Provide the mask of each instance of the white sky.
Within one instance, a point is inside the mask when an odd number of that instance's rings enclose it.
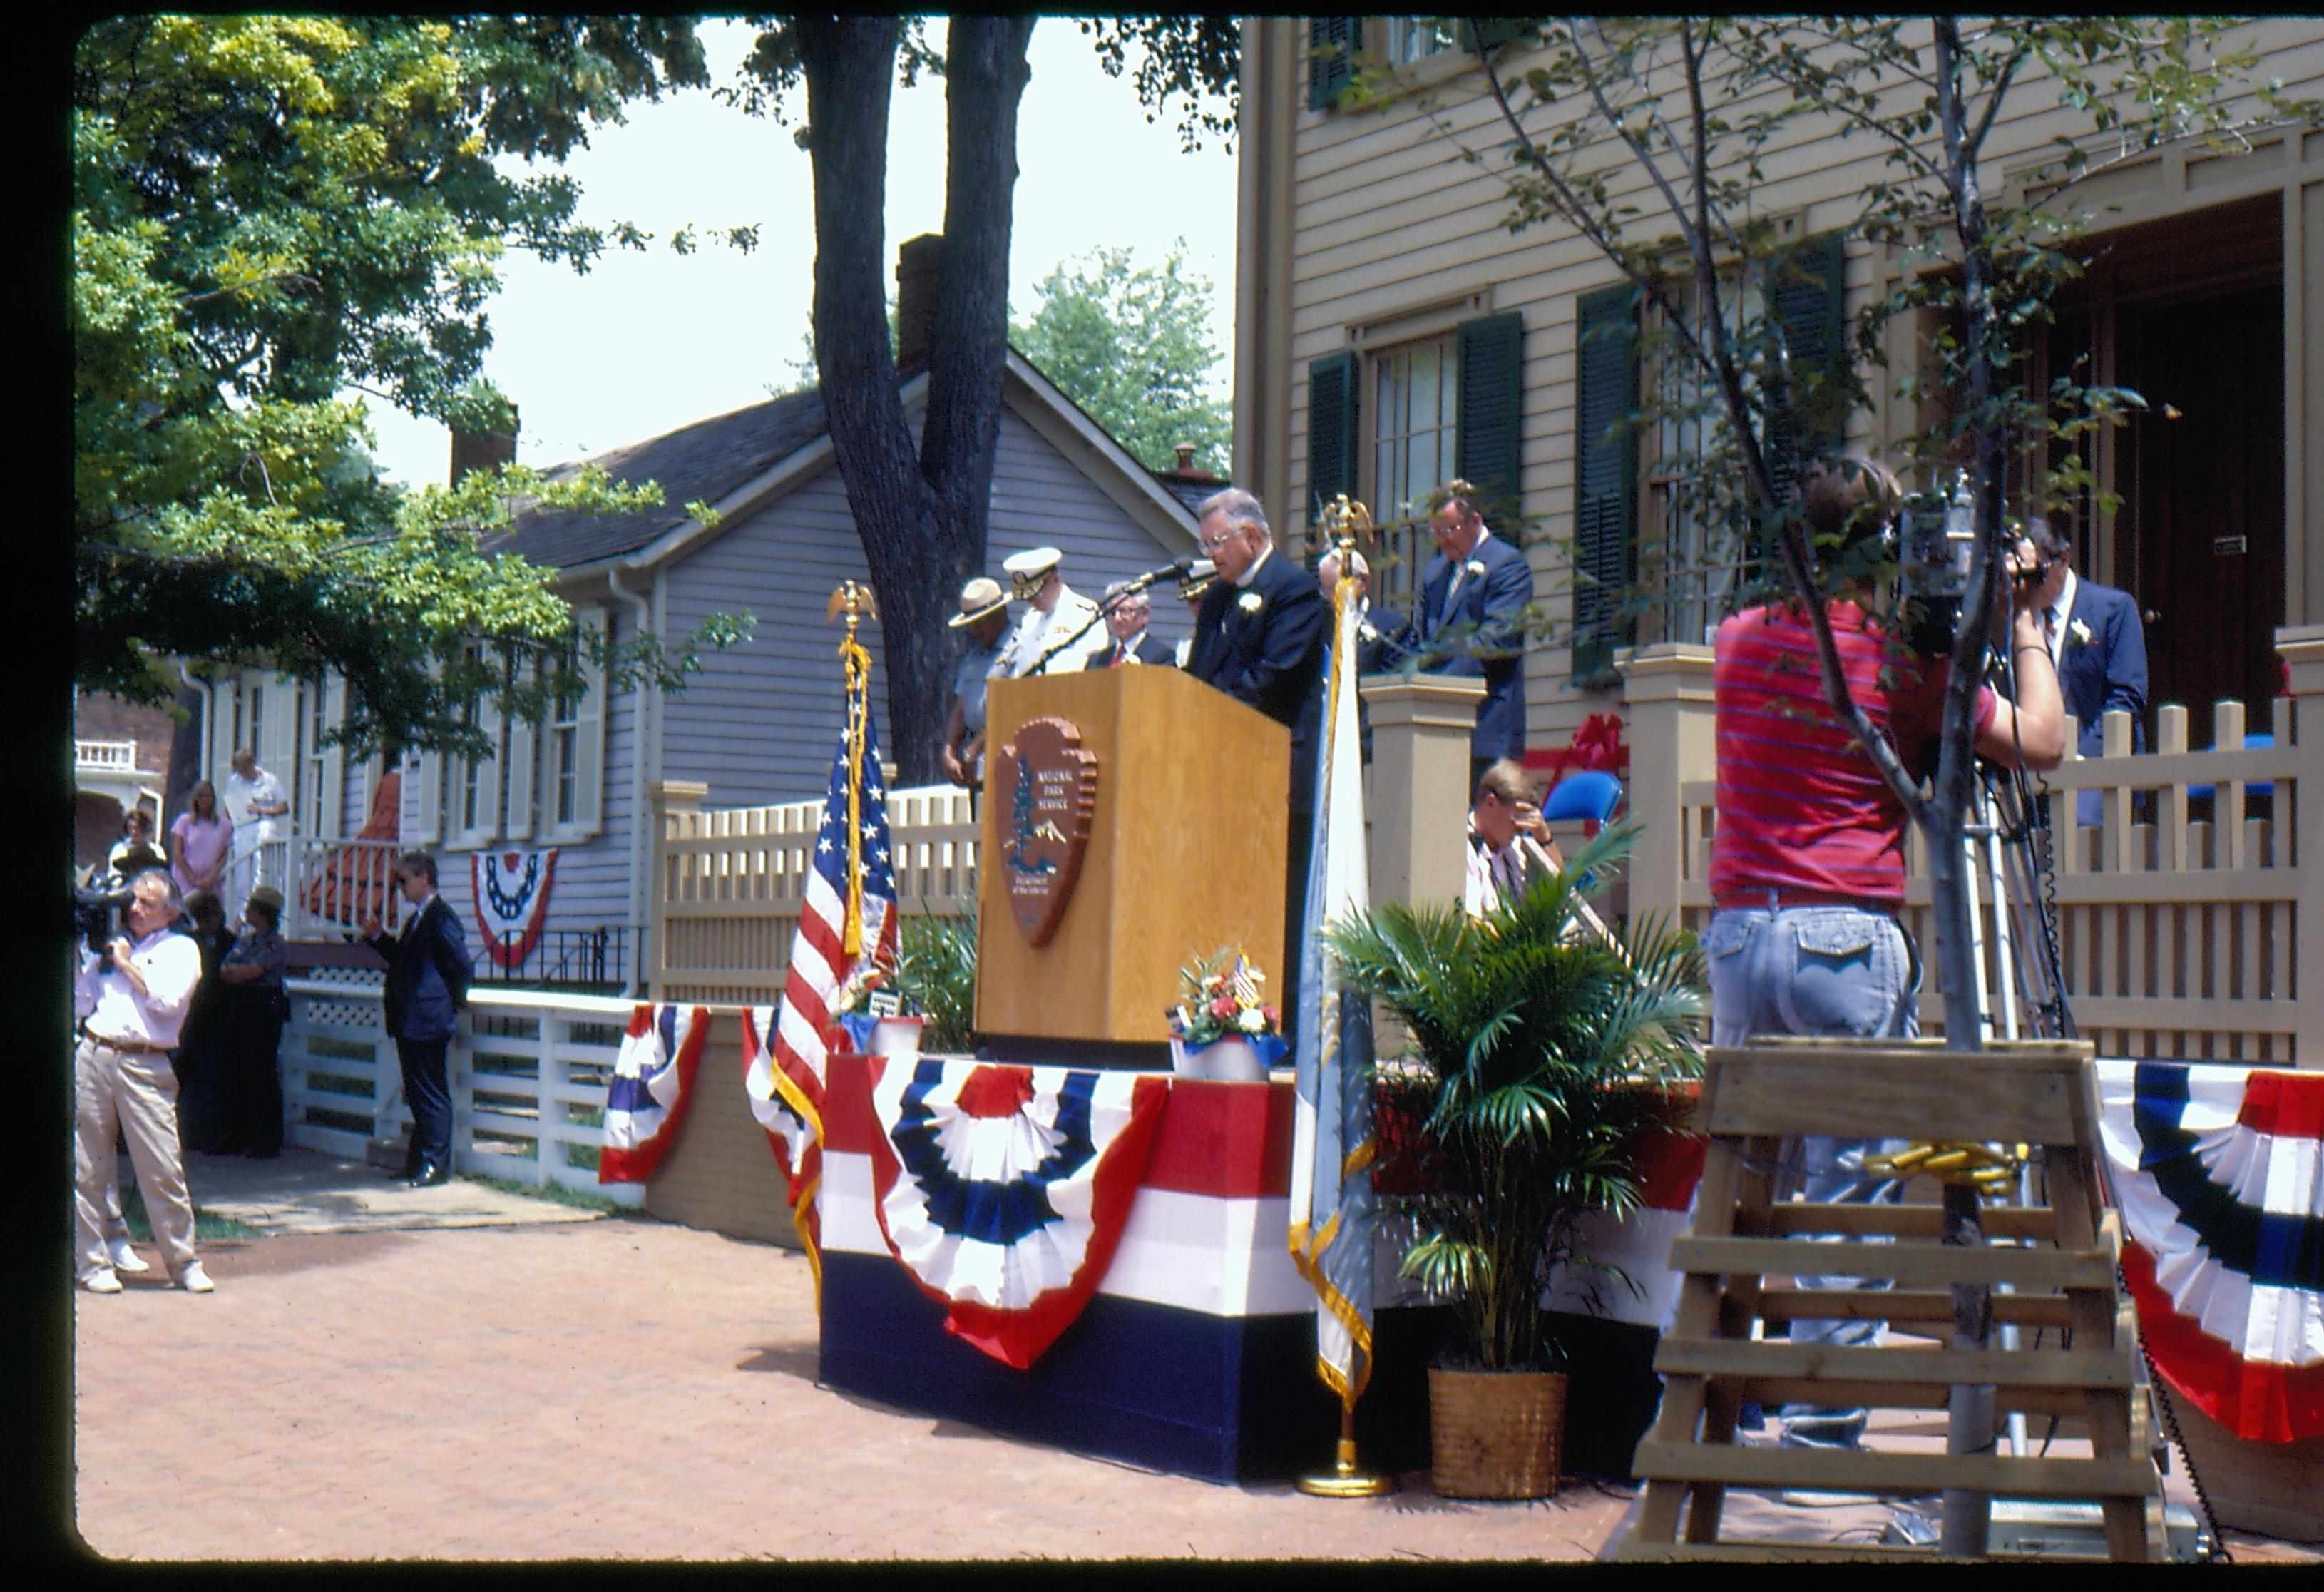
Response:
[[[602,227],[627,218],[655,236],[647,252],[609,251],[584,275],[514,252],[501,263],[502,287],[488,310],[494,340],[484,368],[520,409],[519,460],[541,467],[632,442],[761,400],[791,382],[811,306],[814,249],[811,165],[786,127],[714,101],[708,90],[686,90],[655,104],[632,104],[625,125],[601,128],[566,166],[582,188],[580,219]],[[1090,42],[1070,20],[1050,17],[1036,26],[1020,116],[1011,271],[1011,310],[1029,314],[1035,285],[1063,260],[1102,245],[1132,246],[1138,264],[1158,264],[1183,234],[1190,267],[1213,282],[1222,386],[1231,366],[1236,162],[1209,137],[1199,154],[1182,154],[1172,117],[1148,125],[1129,80],[1106,78]],[[944,80],[925,77],[892,98],[884,249],[888,286],[901,240],[942,227],[945,190]],[[410,483],[445,480],[449,469],[447,430],[367,399],[383,475]],[[702,32],[712,83],[728,85],[753,35],[739,22],[710,21]],[[680,257],[666,240],[688,221],[697,231],[756,222],[760,245],[747,255],[719,244]],[[942,49],[944,23],[930,23],[930,41]]]

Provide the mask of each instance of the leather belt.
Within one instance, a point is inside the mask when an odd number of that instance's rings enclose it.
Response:
[[[1723,894],[1715,902],[1715,910],[1785,910],[1813,907],[1842,907],[1894,918],[1903,908],[1902,901],[1886,901],[1812,891],[1753,887]]]
[[[94,1043],[124,1054],[167,1054],[173,1047],[160,1045],[141,1041],[118,1041],[82,1030],[82,1037]]]

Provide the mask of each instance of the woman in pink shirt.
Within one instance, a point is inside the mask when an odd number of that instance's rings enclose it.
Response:
[[[215,788],[208,780],[198,782],[190,793],[188,809],[176,819],[170,829],[171,873],[181,893],[217,890],[229,851],[234,826],[218,810]]]

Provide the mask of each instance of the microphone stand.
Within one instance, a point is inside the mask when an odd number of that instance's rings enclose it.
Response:
[[[1165,577],[1183,574],[1182,563],[1147,572],[1136,578],[1099,602],[1093,616],[1070,635],[1047,652],[1022,678],[1029,678],[1046,673],[1051,660],[1070,651],[1075,643],[1110,615],[1127,597],[1142,592]]]

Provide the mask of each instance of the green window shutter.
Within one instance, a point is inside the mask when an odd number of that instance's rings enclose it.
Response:
[[[1837,232],[1808,239],[1771,262],[1768,287],[1771,304],[1784,331],[1794,379],[1790,413],[1770,417],[1771,467],[1778,489],[1786,493],[1802,467],[1815,458],[1839,449],[1844,440],[1848,408],[1844,394],[1849,367],[1844,316],[1844,237]]]
[[[1354,69],[1354,54],[1361,45],[1363,18],[1359,16],[1327,16],[1310,18],[1307,72],[1309,108],[1320,110],[1330,107],[1351,82]]]
[[[1320,525],[1323,507],[1342,493],[1353,497],[1357,495],[1360,392],[1358,358],[1353,351],[1341,351],[1313,361],[1309,364],[1307,479],[1308,525]]]
[[[1479,489],[1489,522],[1497,517],[1513,523],[1519,512],[1519,465],[1522,439],[1522,316],[1511,311],[1465,322],[1457,328],[1458,391],[1455,432],[1455,473]]]
[[[1577,301],[1573,562],[1573,674],[1578,684],[1593,685],[1610,681],[1613,648],[1628,641],[1632,627],[1620,613],[1622,594],[1636,579],[1637,440],[1636,429],[1626,421],[1638,406],[1635,291],[1626,284],[1580,297]]]

